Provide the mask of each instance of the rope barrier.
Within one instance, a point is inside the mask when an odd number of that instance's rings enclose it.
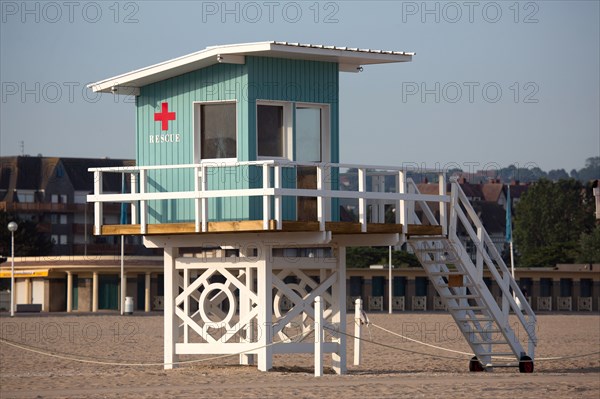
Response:
[[[430,344],[410,338],[395,332],[391,331],[373,323],[370,323],[372,326],[388,333],[410,341],[437,349],[455,353],[459,354],[463,354],[469,356],[474,356],[473,353],[464,352],[442,347]],[[570,359],[575,358],[586,357],[596,355],[600,355],[600,350],[595,352],[585,353],[586,354],[570,355],[557,357],[535,358],[535,361],[548,361]],[[513,358],[492,356],[493,358],[507,360],[514,360]]]
[[[130,367],[152,367],[170,365],[181,365],[206,362],[225,358],[237,356],[272,346],[288,342],[281,341],[275,342],[235,353],[215,356],[208,358],[198,359],[168,363],[161,362],[149,363],[132,363],[112,362],[100,360],[94,360],[63,355],[41,350],[38,348],[16,343],[12,341],[0,338],[0,342],[23,350],[50,357],[58,358],[64,360],[93,364]],[[307,336],[314,330],[312,328],[305,332],[289,337],[289,341],[302,335]]]

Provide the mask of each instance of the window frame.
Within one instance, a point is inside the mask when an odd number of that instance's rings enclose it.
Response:
[[[239,108],[238,100],[220,100],[198,101],[192,101],[192,111],[193,119],[192,123],[193,139],[193,153],[194,163],[198,164],[204,161],[234,162],[237,161],[239,154],[239,131],[238,110]],[[235,157],[231,158],[202,158],[202,150],[201,111],[202,105],[231,104],[235,104],[235,142],[236,140],[235,149]]]
[[[272,100],[257,99],[254,108],[256,117],[255,122],[256,160],[288,160],[292,162],[294,153],[294,139],[293,108],[293,102]],[[283,156],[279,157],[275,156],[259,156],[258,116],[258,105],[275,106],[281,106],[283,109],[283,124],[282,128],[283,142]]]
[[[324,103],[302,102],[294,102],[294,112],[299,108],[319,108],[321,111],[321,158],[320,163],[331,163],[331,158],[330,144],[331,128],[330,124],[331,119],[330,112],[330,104]],[[294,136],[294,161],[297,161],[297,150],[296,146],[297,132]],[[294,130],[296,127],[296,123],[294,123]]]

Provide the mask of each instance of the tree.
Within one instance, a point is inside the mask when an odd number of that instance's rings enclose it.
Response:
[[[586,159],[585,167],[581,169],[577,172],[578,178],[581,181],[585,183],[591,180],[600,179],[600,157],[591,157]]]
[[[13,221],[18,224],[18,229],[15,233],[15,256],[41,256],[50,254],[53,245],[48,236],[45,234],[38,232],[37,225],[33,222],[20,219],[17,215],[12,215],[6,212],[0,212],[0,255],[7,256],[11,256],[11,235],[7,228],[8,222]]]
[[[516,248],[520,254],[519,262],[521,266],[549,266],[558,263],[572,263],[577,259],[580,247],[579,243],[582,233],[589,233],[594,225],[592,202],[589,197],[589,190],[585,190],[581,183],[573,179],[552,182],[545,179],[541,179],[529,188],[515,207],[514,235]]]
[[[600,263],[600,225],[597,225],[589,234],[583,233],[580,240],[580,246],[579,251],[578,262],[585,263]]]

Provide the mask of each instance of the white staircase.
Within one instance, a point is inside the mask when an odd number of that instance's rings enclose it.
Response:
[[[447,234],[428,236],[408,236],[407,241],[420,261],[434,286],[474,353],[470,366],[471,371],[490,370],[494,367],[518,367],[521,372],[533,372],[534,350],[537,342],[536,333],[536,317],[469,202],[459,185],[454,181],[451,185],[450,215]],[[427,202],[418,202],[424,221],[421,221],[414,212],[411,219],[418,224],[438,224]],[[484,271],[499,288],[501,298],[498,302],[483,279]],[[463,243],[470,241],[475,252],[474,262],[467,252]],[[414,183],[408,182],[413,190],[418,191]],[[463,235],[463,241],[458,238],[457,230]]]

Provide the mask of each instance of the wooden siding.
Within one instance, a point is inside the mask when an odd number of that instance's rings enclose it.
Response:
[[[242,161],[256,160],[256,99],[328,104],[330,108],[330,162],[339,162],[338,103],[338,65],[333,63],[260,57],[246,57],[246,65],[219,64],[143,87],[136,101],[136,158],[138,166],[188,164],[194,163],[194,102],[235,100],[237,116],[237,160]],[[209,200],[209,221],[262,219],[262,198],[226,198]],[[234,168],[212,168],[208,170],[208,189],[242,189],[262,186],[262,171],[254,167]],[[177,223],[193,221],[193,200],[173,200],[150,201],[149,206],[149,223]],[[192,170],[171,169],[148,172],[148,191],[191,191],[194,186]],[[168,102],[168,112],[176,112],[176,119],[168,123],[168,130],[161,131],[161,123],[154,121],[154,114],[161,111],[162,102]],[[283,202],[285,220],[294,220],[296,216],[296,202],[294,198],[285,198]],[[180,142],[150,143],[150,135],[179,134]],[[286,170],[283,177],[284,187],[295,187],[295,174],[293,170]],[[338,220],[339,206],[333,199],[332,213],[334,220]],[[337,172],[332,185],[337,188]]]

